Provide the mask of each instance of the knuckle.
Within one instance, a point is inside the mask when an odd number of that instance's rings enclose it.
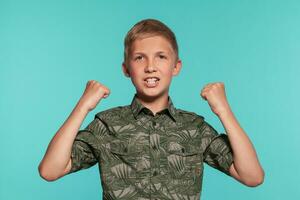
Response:
[[[103,86],[99,84],[97,87],[99,90],[105,90]]]

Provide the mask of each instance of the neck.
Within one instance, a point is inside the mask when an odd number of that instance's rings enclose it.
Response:
[[[146,97],[139,94],[137,94],[137,97],[142,104],[147,108],[152,111],[154,115],[158,112],[168,107],[168,95],[164,95],[157,97],[152,97],[154,98],[148,97]]]

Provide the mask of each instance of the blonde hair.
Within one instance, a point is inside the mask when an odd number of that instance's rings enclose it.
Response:
[[[127,67],[132,45],[135,40],[140,39],[141,39],[153,36],[161,36],[168,40],[170,43],[174,51],[176,56],[176,61],[178,58],[178,47],[175,35],[170,28],[160,21],[155,19],[145,19],[136,23],[128,32],[124,40],[124,62]]]

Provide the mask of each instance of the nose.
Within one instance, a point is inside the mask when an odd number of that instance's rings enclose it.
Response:
[[[149,59],[145,68],[145,72],[152,72],[157,70],[156,67],[154,60]]]

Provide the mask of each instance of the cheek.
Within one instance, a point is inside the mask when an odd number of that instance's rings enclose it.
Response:
[[[142,72],[137,70],[132,70],[131,73],[130,72],[132,82],[136,84],[136,83],[140,83],[143,76]]]
[[[167,66],[169,67],[164,68],[164,70],[162,70],[162,73],[165,78],[171,79],[173,75],[173,67]]]

